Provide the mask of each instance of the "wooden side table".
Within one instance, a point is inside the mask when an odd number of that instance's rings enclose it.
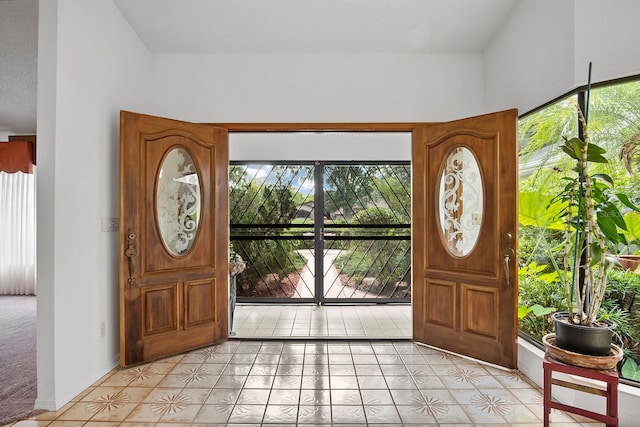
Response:
[[[544,379],[544,426],[549,427],[549,417],[551,409],[557,409],[590,418],[605,423],[607,427],[619,426],[618,415],[618,389],[619,377],[616,369],[606,370],[596,370],[579,367],[566,364],[546,354],[543,361]],[[552,401],[551,394],[551,385],[555,385],[605,397],[606,401],[606,414],[597,413],[586,409],[575,407],[557,402]],[[552,376],[553,372],[558,372],[606,382],[606,389],[573,383],[569,381],[557,379]]]

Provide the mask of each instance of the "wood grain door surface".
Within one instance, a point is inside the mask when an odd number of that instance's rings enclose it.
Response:
[[[517,110],[511,110],[447,123],[420,126],[413,135],[413,228],[412,232],[413,306],[414,340],[509,368],[517,366],[517,263],[515,255],[517,232]],[[474,201],[474,191],[480,188],[479,200]],[[474,231],[467,231],[468,224]]]
[[[224,340],[228,335],[228,241],[228,130],[208,125],[196,124],[122,111],[121,115],[120,154],[120,269],[119,273],[120,299],[120,366],[146,362]]]

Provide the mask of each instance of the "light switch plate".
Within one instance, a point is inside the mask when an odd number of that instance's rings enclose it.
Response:
[[[107,217],[102,217],[101,220],[101,231],[104,232],[117,232],[119,229],[119,218]]]

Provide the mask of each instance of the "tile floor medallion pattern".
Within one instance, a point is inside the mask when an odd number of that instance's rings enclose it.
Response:
[[[39,426],[135,427],[220,426],[298,426],[303,427],[346,426],[541,426],[543,397],[541,390],[518,372],[500,369],[406,341],[249,341],[235,340],[128,369],[114,369],[57,412],[48,412],[14,424],[18,427]],[[600,425],[553,410],[552,425],[563,427]]]

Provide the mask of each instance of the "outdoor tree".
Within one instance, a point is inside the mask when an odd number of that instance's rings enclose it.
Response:
[[[287,228],[273,227],[269,225],[288,224],[292,222],[297,212],[297,206],[294,200],[294,190],[277,179],[273,182],[254,180],[239,168],[232,168],[230,189],[230,219],[232,226],[258,224],[250,229],[251,234],[263,237],[258,239],[250,239],[232,238],[232,249],[241,256],[247,265],[246,270],[237,278],[239,296],[251,295],[259,284],[271,286],[273,292],[281,292],[283,285],[287,284],[289,274],[304,265],[304,259],[296,252],[295,241],[277,239]],[[242,233],[247,229],[239,229],[238,234]]]
[[[392,214],[389,222],[398,224],[409,223],[411,219],[411,186],[410,167],[405,165],[386,165],[379,168],[378,172],[373,179],[373,189],[372,194],[377,206],[383,206],[388,208]]]
[[[357,210],[366,208],[367,202],[371,199],[370,195],[372,191],[372,168],[365,165],[353,165],[345,166],[337,165],[329,167],[325,170],[325,208],[326,216],[330,218],[335,213],[339,213],[346,219],[350,219]]]

